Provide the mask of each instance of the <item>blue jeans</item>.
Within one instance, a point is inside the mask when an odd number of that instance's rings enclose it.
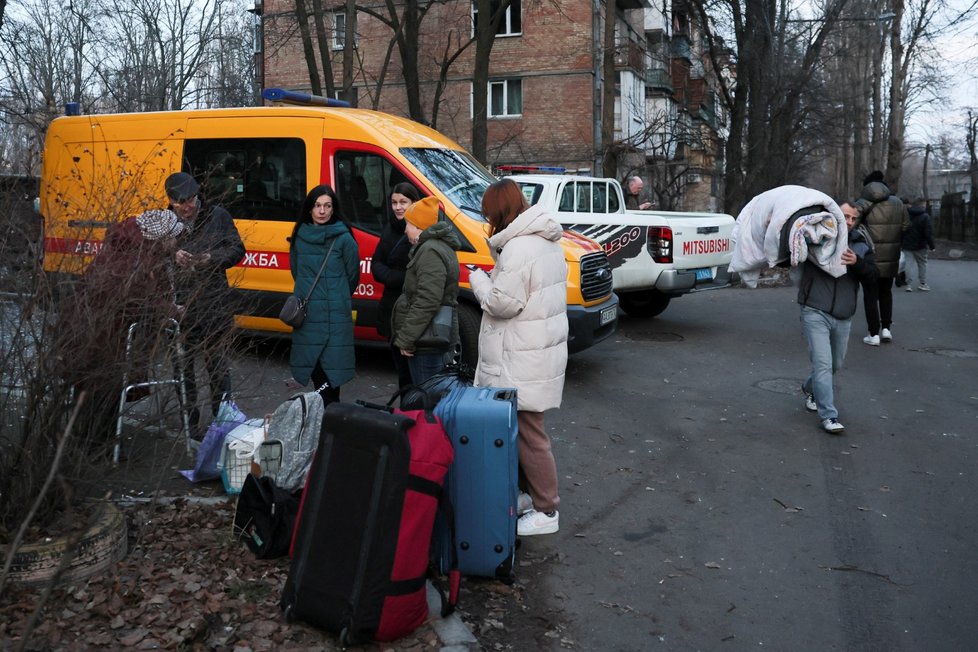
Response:
[[[814,394],[820,419],[838,418],[838,412],[834,404],[833,385],[833,374],[842,367],[846,353],[852,319],[843,320],[834,318],[830,314],[802,305],[800,318],[803,332],[808,343],[812,370],[810,375],[803,384],[803,391]]]
[[[411,380],[414,385],[418,385],[443,370],[445,366],[444,357],[446,356],[442,353],[416,353],[412,356],[406,358],[411,377]]]

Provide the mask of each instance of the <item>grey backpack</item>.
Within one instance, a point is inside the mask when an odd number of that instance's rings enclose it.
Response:
[[[267,439],[282,442],[282,461],[275,480],[277,486],[290,492],[303,488],[315,452],[317,448],[324,415],[324,405],[321,396],[315,392],[308,392],[291,397],[276,408],[269,419]]]

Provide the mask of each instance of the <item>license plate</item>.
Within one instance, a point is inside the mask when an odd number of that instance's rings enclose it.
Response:
[[[600,325],[602,326],[607,324],[615,320],[617,315],[617,307],[613,306],[601,310],[600,315]]]
[[[695,277],[696,281],[712,281],[712,272],[710,268],[701,268],[695,270]]]

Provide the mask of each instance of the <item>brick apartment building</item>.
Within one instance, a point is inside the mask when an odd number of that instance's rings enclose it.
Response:
[[[614,148],[621,178],[634,173],[644,178],[647,192],[659,208],[714,211],[721,196],[723,129],[703,44],[694,25],[689,24],[682,0],[647,0],[618,0],[615,53],[616,114]],[[601,125],[603,4],[598,0],[564,0],[558,3],[529,0],[512,0],[496,36],[490,59],[486,165],[493,169],[508,165],[557,166],[585,174],[601,174]],[[472,76],[475,54],[474,44],[457,53],[473,34],[474,3],[470,0],[431,4],[420,25],[418,68],[423,120],[469,149],[472,141]],[[358,106],[409,116],[401,62],[391,28],[370,13],[386,14],[385,4],[380,2],[358,8],[355,27],[352,101]],[[312,85],[297,21],[295,0],[258,0],[254,11],[260,18],[260,85],[308,91]],[[341,88],[346,24],[345,3],[323,1],[324,33],[336,88]],[[311,43],[319,75],[323,74],[314,20],[310,17]],[[399,13],[404,2],[396,1]]]

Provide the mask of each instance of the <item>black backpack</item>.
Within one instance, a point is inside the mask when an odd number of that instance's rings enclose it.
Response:
[[[243,540],[258,559],[270,559],[285,556],[288,552],[290,547],[301,497],[301,490],[295,493],[291,493],[277,486],[271,478],[266,476],[257,477],[249,473],[246,477],[238,498],[234,518],[233,529],[234,535]]]
[[[473,384],[474,372],[470,367],[462,364],[449,364],[443,370],[418,385],[410,385],[400,390],[391,400],[390,405],[400,396],[400,409],[405,410],[416,410],[423,409],[432,410],[443,397],[456,387],[461,386],[469,386]]]

